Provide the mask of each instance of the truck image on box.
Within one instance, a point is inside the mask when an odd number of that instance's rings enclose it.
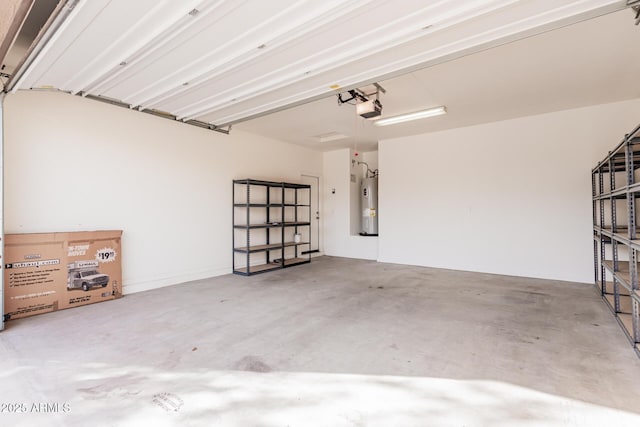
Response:
[[[102,274],[97,271],[98,261],[76,261],[68,264],[68,275],[67,288],[68,290],[77,289],[81,289],[86,292],[87,291],[94,287],[106,287],[109,281],[109,276],[105,274]]]

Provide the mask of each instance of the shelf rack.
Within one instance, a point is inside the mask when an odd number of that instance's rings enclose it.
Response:
[[[249,179],[233,180],[233,273],[247,276],[308,263],[312,260],[310,253],[302,254],[311,244],[310,226],[311,216],[311,194],[310,185]],[[299,242],[294,238],[299,235]]]
[[[636,201],[640,196],[640,126],[638,126],[621,141],[592,171],[593,236],[594,256],[594,277],[595,285],[635,349],[636,353],[640,356],[640,292],[638,283],[640,240],[640,229],[636,209]]]

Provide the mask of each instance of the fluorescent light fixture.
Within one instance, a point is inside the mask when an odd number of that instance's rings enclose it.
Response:
[[[421,119],[446,114],[447,111],[445,106],[440,106],[438,107],[432,108],[411,113],[390,117],[377,120],[373,123],[377,126],[385,126]]]

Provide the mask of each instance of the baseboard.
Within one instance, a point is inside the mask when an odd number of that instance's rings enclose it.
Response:
[[[173,276],[156,277],[151,279],[132,281],[128,281],[125,279],[123,287],[123,295],[156,289],[177,284],[219,276],[229,274],[231,273],[231,267],[217,268],[185,273]]]

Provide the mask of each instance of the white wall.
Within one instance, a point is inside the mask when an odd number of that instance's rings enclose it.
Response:
[[[368,152],[361,153],[362,161],[367,163],[370,170],[375,171],[378,167],[378,151],[372,151]],[[365,166],[361,165],[362,172],[362,176],[366,176]]]
[[[351,183],[350,177],[351,173],[358,173],[363,167],[352,168],[351,163],[352,154],[350,149],[343,149],[324,153],[323,160],[323,173],[324,181],[321,196],[324,201],[323,209],[324,249],[324,255],[377,260],[378,248],[378,238],[353,235],[351,224],[358,219],[352,217],[354,212],[359,212],[359,193],[357,185]],[[335,193],[331,192],[335,189]]]
[[[380,218],[379,261],[532,277],[587,282],[592,282],[591,170],[640,120],[640,100],[601,105],[379,142],[380,186]]]
[[[592,280],[590,170],[640,119],[640,99],[379,142],[378,158],[380,170],[380,238],[353,236],[350,228],[351,198],[351,153],[349,149],[321,153],[235,130],[228,136],[61,93],[23,92],[6,97],[5,108],[5,225],[7,233],[89,230],[94,229],[123,229],[123,265],[125,292],[132,292],[231,272],[231,179],[246,177],[298,181],[302,172],[321,175],[322,225],[324,254],[445,268],[587,282]],[[375,156],[362,157],[371,164]]]
[[[261,179],[299,181],[301,172],[321,174],[322,154],[307,149],[235,130],[229,136],[66,94],[34,91],[8,95],[5,104],[5,225],[7,233],[15,233],[109,229],[123,229],[123,271],[124,291],[128,293],[231,272],[231,205],[232,179],[249,177]]]

